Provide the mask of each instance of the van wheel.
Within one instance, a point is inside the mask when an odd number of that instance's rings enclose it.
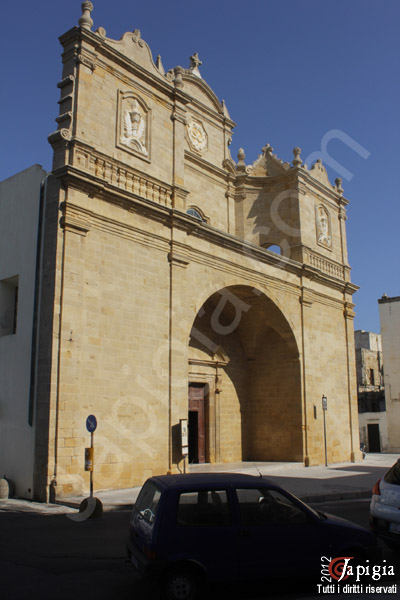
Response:
[[[163,588],[165,600],[197,600],[199,596],[201,584],[201,579],[194,570],[186,567],[174,569],[167,573],[164,582]]]

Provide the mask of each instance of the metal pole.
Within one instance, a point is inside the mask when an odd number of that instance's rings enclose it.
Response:
[[[326,410],[323,410],[323,415],[324,433],[324,438],[325,456],[325,464],[326,468],[328,466],[327,453],[327,447],[326,428]]]
[[[90,498],[94,497],[93,496],[93,477],[94,461],[93,446],[94,448],[93,441],[93,432],[91,432],[91,440],[92,458],[92,469],[90,472]]]

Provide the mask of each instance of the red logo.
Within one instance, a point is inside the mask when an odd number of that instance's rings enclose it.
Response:
[[[331,577],[338,581],[342,581],[348,578],[350,574],[347,574],[347,567],[350,560],[355,557],[338,557],[331,560],[328,567]]]

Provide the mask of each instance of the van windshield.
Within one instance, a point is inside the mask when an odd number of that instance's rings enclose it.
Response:
[[[149,481],[144,484],[137,499],[134,507],[138,514],[149,524],[153,524],[157,513],[157,510],[161,493],[160,491],[153,482]]]

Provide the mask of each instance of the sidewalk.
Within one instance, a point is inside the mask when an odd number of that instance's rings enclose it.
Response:
[[[321,502],[329,500],[364,498],[370,498],[372,488],[375,483],[399,457],[397,454],[368,454],[363,462],[357,463],[341,463],[326,467],[322,466],[306,467],[301,463],[261,462],[249,462],[214,464],[190,465],[189,472],[236,472],[256,475],[260,474],[307,502]],[[85,496],[77,496],[59,500],[56,505],[37,503],[18,499],[0,500],[0,510],[37,512],[43,514],[65,513],[72,512],[78,508]],[[140,486],[132,488],[119,490],[95,491],[94,495],[102,501],[104,510],[126,510],[131,508],[140,490]]]
[[[370,498],[372,487],[377,481],[399,457],[397,454],[368,454],[363,462],[357,463],[341,463],[326,467],[322,466],[304,467],[303,463],[259,462],[249,462],[214,464],[190,465],[188,472],[235,472],[256,475],[260,474],[307,502],[314,502],[330,500],[353,498]],[[140,491],[140,487],[119,490],[95,491],[95,496],[102,501],[105,510],[130,509]],[[62,501],[65,505],[78,508],[84,497],[71,497]]]

